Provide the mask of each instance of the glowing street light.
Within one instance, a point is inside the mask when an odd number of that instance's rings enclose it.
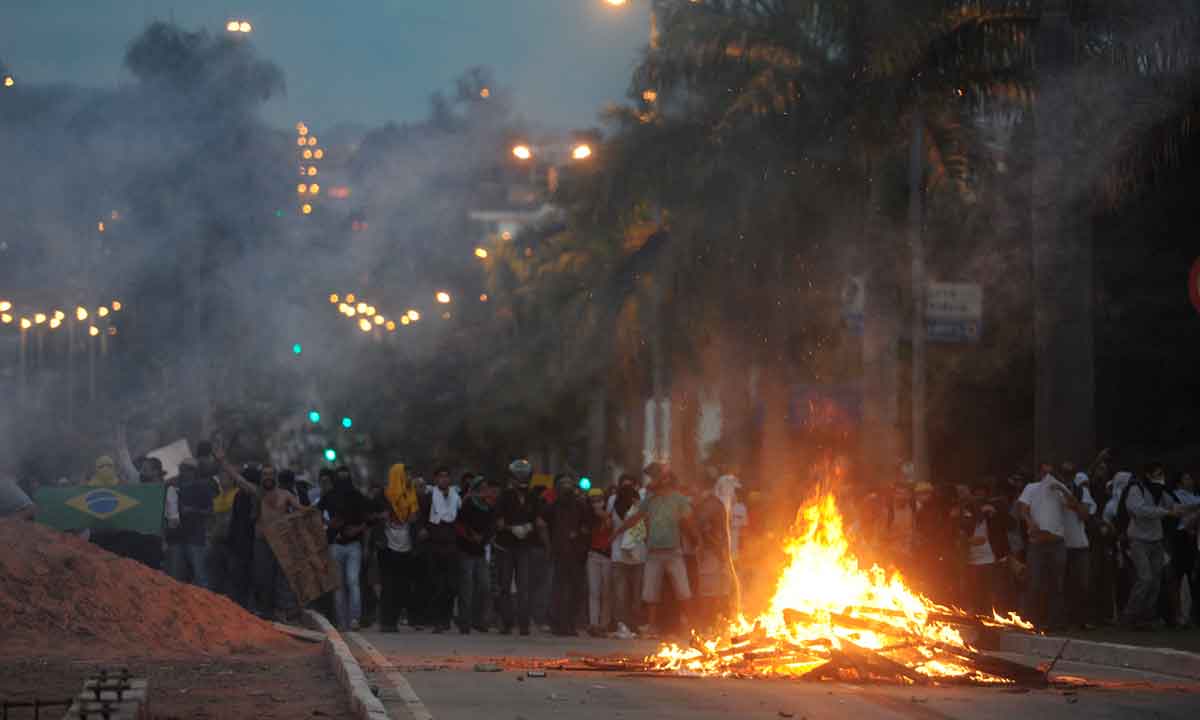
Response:
[[[39,325],[45,323],[48,317],[43,313],[36,313],[34,316],[34,323]]]
[[[356,295],[353,293],[348,293],[345,298],[346,302],[351,304],[355,303],[356,299]]]
[[[486,99],[490,97],[491,93],[490,89],[487,87],[483,87],[479,92],[479,94],[482,99]]]
[[[655,103],[657,100],[657,92],[652,89],[648,89],[643,91],[642,98],[645,102],[650,103]]]
[[[448,304],[451,302],[451,298],[450,294],[444,291],[440,291],[436,293],[435,297],[438,303],[443,304]]]
[[[332,304],[338,304],[340,299],[338,293],[331,293],[329,296],[329,302]]]
[[[297,184],[297,194],[307,194],[308,190],[308,185],[303,183]]]
[[[364,302],[359,302],[355,307],[356,311],[361,314],[367,314],[368,305]]]
[[[15,80],[13,76],[7,74],[3,76],[2,80],[4,88],[12,88],[15,84]]]
[[[227,22],[226,27],[227,32],[234,33],[249,34],[254,30],[252,25],[249,21],[232,19]]]
[[[52,330],[57,328],[61,326],[62,321],[60,319],[52,317],[49,322],[49,326]]]
[[[361,330],[365,333],[370,331],[372,327],[370,321],[364,317],[359,320],[359,326]]]
[[[305,136],[308,134],[309,130],[307,126],[304,122],[299,122],[296,126],[296,130],[299,136]]]
[[[313,206],[308,203],[304,203],[301,207],[302,214],[306,215],[310,215],[313,210]]]
[[[106,228],[106,224],[102,221],[98,221],[97,226],[98,232],[103,233],[105,232]]]
[[[66,317],[65,313],[61,310],[56,309],[52,314],[52,318],[57,320],[61,322]],[[0,311],[6,308],[0,307]]]
[[[579,161],[589,158],[592,154],[592,148],[587,144],[581,144],[574,147],[572,151],[572,159]]]
[[[388,332],[394,332],[396,329],[396,324],[394,321],[388,320],[385,325]],[[407,318],[406,316],[401,320],[406,320]]]
[[[21,329],[26,330],[30,329],[32,325],[31,321],[28,318],[22,317],[19,322]]]
[[[8,311],[12,309],[12,302],[5,300],[0,301],[0,312],[4,312]]]
[[[401,317],[401,324],[408,327],[412,322],[411,318],[407,315]]]
[[[122,303],[118,300],[112,300],[111,307],[114,312],[120,312],[123,307]]]
[[[98,336],[100,333],[99,329],[95,325],[91,325],[88,330],[89,336],[94,337]]]
[[[375,325],[384,325],[386,319],[381,315],[375,314],[373,318]]]
[[[0,323],[7,324],[11,324],[13,321],[13,317],[11,314],[4,312],[6,313],[0,313]]]
[[[528,145],[520,144],[512,147],[512,154],[518,159],[523,161],[531,159],[533,156],[533,151]]]
[[[102,318],[108,316],[109,310],[107,306],[102,306],[97,309],[97,315]]]
[[[313,158],[317,160],[323,159],[324,153],[323,149],[318,148],[313,151]]]
[[[481,303],[486,303],[490,300],[488,294],[484,293],[479,296],[479,299]]]
[[[77,307],[75,312],[77,320],[82,321],[86,320],[88,318],[89,314],[87,309],[81,306]]]
[[[481,247],[477,247],[474,252],[476,257],[482,259],[486,259],[489,254],[487,249]]]
[[[411,309],[407,311],[405,316],[412,322],[416,322],[420,320],[421,316],[419,312]]]

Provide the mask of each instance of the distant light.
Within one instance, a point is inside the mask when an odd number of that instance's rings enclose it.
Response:
[[[12,88],[15,84],[15,78],[11,75],[3,75],[3,86],[7,88]]]
[[[385,325],[386,329],[390,332],[394,332],[396,328],[396,324],[394,321],[388,320]],[[401,320],[407,320],[406,316]]]
[[[410,321],[415,322],[420,320],[421,316],[419,312],[411,309],[407,311],[406,316]]]
[[[309,186],[309,194],[316,195],[320,193],[320,184],[314,183]]]
[[[452,315],[451,312],[447,311],[442,314],[442,319],[447,320],[451,319]]]
[[[348,317],[354,317],[357,311],[354,306],[347,305],[344,314]]]
[[[479,247],[475,249],[474,253],[477,258],[484,259],[488,258],[488,252],[485,248]]]
[[[86,320],[88,318],[89,314],[87,309],[81,306],[77,307],[75,312],[77,320],[82,321]]]
[[[66,316],[64,312],[56,309],[52,314],[52,318],[60,321],[64,320]],[[4,303],[0,303],[0,310],[4,310],[9,309],[3,307]]]
[[[485,293],[479,296],[479,300],[483,303],[487,303],[489,300],[489,295]]]
[[[58,318],[52,317],[49,323],[49,327],[52,329],[56,329],[60,326],[62,321]]]
[[[503,231],[500,236],[502,240],[507,241],[511,241],[513,237],[512,233],[508,231]]]
[[[308,215],[312,213],[313,209],[312,205],[308,203],[304,203],[301,207],[301,211],[304,215]]]
[[[302,136],[307,134],[308,130],[307,125],[303,122],[299,122],[296,126],[297,133]]]
[[[317,144],[317,137],[315,136],[310,136],[308,139],[307,144],[312,147],[315,147]]]
[[[592,485],[590,478],[586,477],[581,477],[578,484],[580,489],[586,492],[591,489]]]
[[[312,424],[316,424],[320,422],[321,418],[320,414],[317,410],[313,410],[308,413],[308,418]]]
[[[311,177],[316,176],[318,172],[317,168],[313,166],[309,166],[307,169],[306,174]]]
[[[303,183],[297,185],[297,194],[306,194],[308,191],[308,185]]]
[[[373,316],[373,322],[377,325],[382,325],[386,322],[384,316],[377,314]]]
[[[121,213],[117,210],[113,210],[110,214],[110,218],[114,221],[119,221],[121,218]]]
[[[443,304],[447,304],[451,302],[451,296],[446,291],[440,291],[436,293],[435,297],[438,303]]]
[[[371,331],[371,324],[369,320],[365,318],[361,318],[359,321],[359,326],[361,330],[365,333]]]
[[[337,186],[330,189],[329,194],[332,198],[343,199],[350,197],[351,192],[350,188],[346,186]]]
[[[643,91],[642,96],[643,100],[648,103],[652,103],[656,102],[657,98],[657,91],[650,89],[646,89],[648,90]]]
[[[366,316],[375,316],[377,312],[375,306],[370,305],[367,307]]]
[[[28,330],[32,325],[31,321],[27,318],[20,318],[20,328]]]
[[[294,355],[301,355],[303,350],[302,346],[299,342],[292,345],[292,351]]]
[[[303,159],[311,159],[313,156],[313,151],[306,148],[302,154]]]
[[[368,306],[365,302],[359,302],[355,307],[356,311],[361,314],[367,314],[367,310]]]
[[[313,151],[313,155],[314,159],[321,160],[324,156],[324,150],[319,148]]]
[[[485,99],[489,98],[491,93],[489,87],[483,87],[479,94],[481,98]]]
[[[88,331],[90,336],[94,337],[99,335],[100,333],[99,329],[95,325],[90,325]]]
[[[11,324],[13,320],[13,316],[8,313],[0,313],[0,323],[7,324]]]
[[[12,309],[12,302],[5,300],[0,302],[0,312],[8,311]]]
[[[340,299],[339,295],[336,293],[331,293],[329,296],[329,302],[332,304],[338,304]]]
[[[48,317],[43,313],[36,313],[34,316],[34,323],[39,325],[45,323]]]
[[[352,427],[353,423],[352,419],[348,416],[344,416],[341,420],[341,424],[343,428],[348,429]]]
[[[111,336],[115,336],[118,334],[118,330],[115,326],[112,326],[108,327],[108,334]]]
[[[616,6],[622,6],[626,4],[628,0],[605,0],[609,5]]]
[[[513,147],[512,154],[517,158],[521,160],[528,160],[532,158],[533,154],[531,149],[529,146],[521,144]]]
[[[251,33],[253,29],[251,23],[246,21],[242,21],[239,25],[240,32],[245,33]]]
[[[123,307],[122,303],[118,300],[112,300],[111,307],[114,312],[120,312]]]
[[[412,321],[408,315],[402,316],[400,321],[402,325],[406,326],[410,325]]]
[[[573,159],[578,160],[584,160],[588,158],[592,155],[592,150],[588,144],[580,144],[573,149],[572,154]]]
[[[100,233],[104,233],[106,229],[106,225],[104,221],[99,221],[97,224],[97,228]]]
[[[353,293],[348,293],[345,298],[346,302],[351,304],[355,303],[356,299],[356,295]]]
[[[327,461],[331,463],[336,461],[337,457],[337,452],[331,448],[327,448],[324,452],[324,456]]]
[[[304,137],[298,137],[297,140],[297,145],[299,146],[303,146],[307,144],[307,143]]]
[[[226,30],[233,33],[240,32],[240,23],[235,20],[230,20],[226,26]]]
[[[97,315],[102,318],[108,316],[109,312],[109,308],[106,306],[102,306],[97,309]]]

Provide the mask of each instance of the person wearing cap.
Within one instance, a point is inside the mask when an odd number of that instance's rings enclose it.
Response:
[[[593,516],[590,543],[587,559],[587,566],[589,626],[588,633],[594,637],[601,637],[605,635],[611,622],[612,606],[612,526],[611,514],[606,508],[606,492],[599,488],[592,488],[588,493],[588,500]]]
[[[531,487],[532,467],[528,460],[520,459],[510,464],[509,469],[513,485],[502,492],[497,505],[495,518],[497,530],[493,547],[497,561],[500,598],[501,629],[504,634],[511,634],[515,625],[522,635],[530,635],[531,589],[531,547],[538,539],[535,529],[539,501],[537,493]],[[511,590],[515,582],[515,602]]]

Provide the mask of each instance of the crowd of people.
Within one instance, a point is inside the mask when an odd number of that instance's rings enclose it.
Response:
[[[373,626],[390,633],[404,624],[417,630],[530,634],[535,628],[558,635],[631,636],[714,626],[736,610],[740,580],[771,559],[767,545],[751,552],[759,563],[739,563],[749,513],[736,477],[713,473],[700,483],[681,481],[665,464],[650,464],[639,478],[624,474],[609,488],[591,488],[574,475],[559,474],[550,487],[534,482],[531,463],[517,459],[500,478],[436,468],[428,481],[399,464],[376,480],[358,484],[349,467],[324,468],[312,484],[270,464],[235,465],[209,443],[199,443],[195,459],[186,459],[169,481],[156,458],[100,457],[86,485],[111,486],[124,478],[167,485],[162,537],[117,531],[92,532],[93,542],[227,597],[260,616],[293,621],[301,610],[263,530],[289,512],[320,512],[342,587],[314,604],[345,630]],[[856,550],[869,562],[900,566],[932,598],[983,614],[1016,612],[1042,630],[1059,631],[1118,625],[1139,629],[1200,625],[1200,494],[1194,477],[1151,462],[1136,472],[1122,469],[1107,450],[1084,472],[1069,463],[1043,465],[1038,472],[975,485],[898,485],[890,502],[877,490],[843,496]],[[31,499],[14,486],[0,491],[0,514],[33,515]]]
[[[1171,474],[1161,463],[1149,463],[1136,472],[1120,468],[1112,452],[1106,451],[1085,471],[1068,462],[1042,465],[1036,476],[1019,473],[996,483],[916,487],[914,528],[913,571],[916,576],[962,606],[984,614],[1015,612],[1047,631],[1090,630],[1106,625],[1142,630],[1170,627],[1187,627],[1200,623],[1200,576],[1197,529],[1200,524],[1200,496],[1194,476],[1185,472]]]

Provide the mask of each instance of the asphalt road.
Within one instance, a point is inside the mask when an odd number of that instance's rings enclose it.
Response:
[[[361,633],[357,636],[379,652],[373,655],[349,636],[351,647],[379,690],[394,720],[464,720],[485,717],[500,720],[648,720],[671,719],[704,720],[720,718],[822,720],[851,718],[1030,720],[1038,718],[1195,718],[1200,707],[1200,684],[1168,677],[1112,668],[1063,663],[1056,668],[1055,676],[1083,677],[1097,682],[1093,687],[1020,691],[1014,689],[965,687],[923,688],[787,681],[698,678],[630,678],[611,673],[550,671],[545,678],[528,678],[525,671],[478,672],[475,665],[506,657],[561,659],[572,653],[645,655],[652,645],[611,640],[565,639],[539,635],[527,638],[486,635],[435,635],[405,631],[398,634]],[[1037,660],[1008,656],[1034,665]],[[388,668],[377,668],[381,655]]]

